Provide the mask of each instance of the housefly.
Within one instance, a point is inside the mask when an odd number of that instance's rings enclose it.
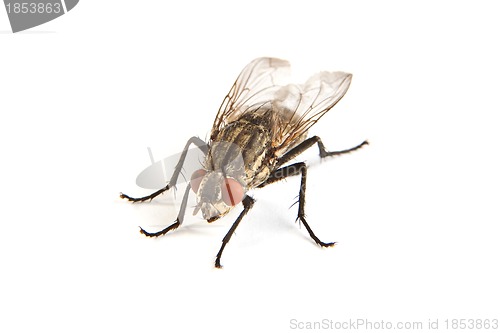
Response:
[[[307,167],[304,162],[286,164],[312,146],[317,144],[320,157],[337,156],[356,150],[369,143],[365,141],[349,149],[338,151],[327,151],[321,140],[318,136],[307,138],[307,132],[314,124],[339,102],[349,88],[352,75],[344,72],[321,72],[314,75],[301,85],[289,84],[287,80],[290,66],[287,61],[274,58],[257,58],[243,69],[219,108],[207,143],[196,137],[192,137],[186,144],[173,173],[166,186],[147,196],[139,198],[134,198],[122,193],[120,197],[135,202],[141,202],[150,200],[175,186],[184,164],[189,147],[193,144],[201,150],[205,157],[201,168],[193,172],[184,194],[178,216],[174,223],[157,232],[149,232],[141,228],[141,233],[149,237],[160,236],[179,227],[183,221],[190,189],[196,196],[196,204],[193,214],[200,212],[205,220],[211,223],[224,215],[241,202],[243,209],[223,239],[221,247],[215,258],[215,267],[221,268],[221,257],[224,249],[241,221],[253,206],[255,201],[246,191],[255,188],[260,188],[291,176],[301,175],[301,183],[299,191],[297,220],[304,225],[310,236],[317,244],[323,247],[335,246],[335,242],[323,242],[314,233],[305,218],[305,202]]]

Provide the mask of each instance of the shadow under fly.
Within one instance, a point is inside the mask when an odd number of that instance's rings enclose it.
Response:
[[[120,197],[135,202],[141,202],[150,200],[176,186],[185,162],[189,147],[193,144],[202,151],[205,157],[201,168],[193,172],[184,194],[177,218],[174,223],[157,232],[149,232],[141,228],[141,233],[149,237],[157,237],[177,228],[181,225],[184,219],[188,197],[191,189],[196,196],[197,203],[194,210],[194,215],[200,211],[205,220],[212,222],[227,214],[230,210],[241,202],[244,208],[223,239],[215,260],[215,267],[221,268],[221,258],[223,251],[242,219],[254,205],[255,200],[246,193],[250,189],[263,187],[291,176],[301,175],[301,184],[299,190],[297,220],[304,225],[311,238],[322,247],[333,247],[336,242],[323,242],[314,233],[305,218],[305,205],[307,166],[302,162],[285,165],[313,145],[318,144],[320,158],[345,154],[367,145],[367,140],[354,147],[339,151],[327,151],[321,140],[318,136],[307,138],[307,131],[342,98],[348,89],[353,75],[342,72],[321,72],[314,75],[303,84],[288,84],[288,77],[290,66],[287,61],[274,58],[257,58],[244,68],[224,99],[215,118],[208,143],[196,137],[192,137],[186,144],[170,179],[166,186],[147,196],[139,198],[134,198],[122,193]]]

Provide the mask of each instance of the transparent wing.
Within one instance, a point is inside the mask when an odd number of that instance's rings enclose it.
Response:
[[[281,154],[289,148],[291,144],[307,132],[310,127],[312,126],[342,98],[348,89],[351,81],[352,75],[348,73],[340,72],[321,72],[314,75],[302,85],[289,85],[281,87],[275,94],[272,104],[273,109],[280,115],[280,124],[277,128],[274,138],[275,146],[277,154]]]
[[[213,139],[217,132],[228,123],[236,119],[243,113],[252,107],[258,104],[264,104],[273,100],[276,92],[279,90],[289,77],[290,67],[288,61],[275,58],[257,58],[250,63],[243,69],[227,95],[224,99],[220,107],[213,125],[211,136]]]

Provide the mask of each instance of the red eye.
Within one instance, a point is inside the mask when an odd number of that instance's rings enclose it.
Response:
[[[190,184],[191,184],[191,187],[195,194],[196,193],[197,193],[201,182],[203,178],[207,172],[203,169],[200,169],[192,173]]]
[[[222,198],[226,205],[230,206],[234,206],[241,202],[244,196],[244,192],[243,188],[239,182],[231,178],[226,178],[222,186]]]

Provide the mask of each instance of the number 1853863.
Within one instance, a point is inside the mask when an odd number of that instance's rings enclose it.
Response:
[[[56,2],[52,3],[22,2],[24,3],[7,3],[6,8],[9,14],[13,13],[16,14],[50,14],[54,13],[57,14],[62,12],[61,3]]]
[[[445,325],[446,329],[459,330],[495,330],[499,329],[499,323],[498,319],[445,319]]]

